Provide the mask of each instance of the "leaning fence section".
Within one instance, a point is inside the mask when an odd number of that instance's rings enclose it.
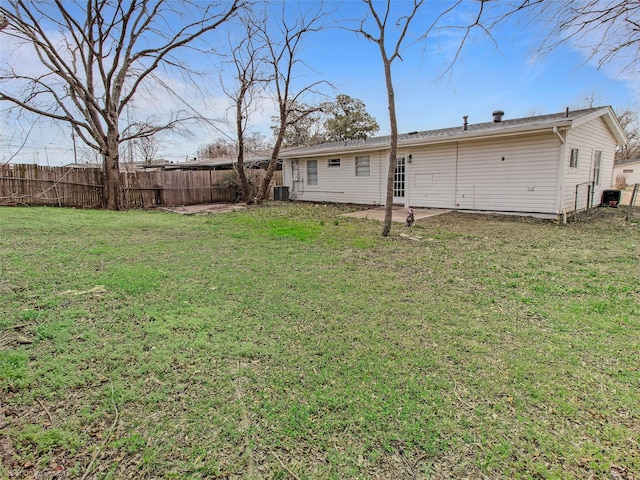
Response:
[[[103,202],[103,175],[101,169],[87,169],[52,167],[27,164],[1,164],[0,169],[0,205],[35,205],[88,208],[99,208]]]
[[[0,205],[32,205],[89,208],[100,208],[103,204],[103,178],[102,170],[98,168],[50,167],[27,164],[1,164],[0,169]],[[121,172],[123,191],[126,203],[129,208],[152,208],[158,206],[176,206],[212,203],[231,203],[239,200],[239,185],[234,171],[206,170],[160,170],[139,172]],[[264,178],[266,172],[262,170],[251,170],[246,173],[252,188],[252,195],[256,196],[258,187]],[[272,187],[282,184],[282,174],[278,170],[274,175],[271,183]]]

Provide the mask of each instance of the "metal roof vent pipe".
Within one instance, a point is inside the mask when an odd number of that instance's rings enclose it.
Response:
[[[493,117],[493,121],[494,123],[498,123],[502,122],[502,118],[504,115],[505,114],[504,111],[500,110],[496,110],[492,113]]]
[[[466,116],[463,116],[463,130],[465,130],[465,132],[468,128],[468,115],[464,115]]]

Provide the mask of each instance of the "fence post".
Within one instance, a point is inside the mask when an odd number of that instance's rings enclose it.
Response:
[[[62,206],[62,202],[59,191],[58,190],[58,180],[57,175],[54,175],[54,181],[53,185],[58,204],[58,207],[61,208]],[[61,178],[65,176],[65,174],[63,174]]]
[[[627,211],[626,217],[626,221],[629,222],[631,219],[631,212],[637,196],[638,190],[640,184],[636,183],[634,186],[631,196]]]

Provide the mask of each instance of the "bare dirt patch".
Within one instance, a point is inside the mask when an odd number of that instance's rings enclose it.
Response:
[[[247,204],[207,204],[193,205],[170,207],[163,207],[161,210],[184,215],[193,215],[239,211],[247,208]]]

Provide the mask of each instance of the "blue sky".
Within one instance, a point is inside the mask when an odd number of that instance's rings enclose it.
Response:
[[[460,40],[461,30],[443,29],[427,43],[415,41],[436,12],[452,4],[448,2],[426,2],[424,11],[414,22],[407,38],[411,44],[402,52],[402,61],[394,61],[393,70],[399,132],[444,128],[461,124],[463,115],[468,115],[470,124],[490,121],[492,111],[502,109],[506,119],[562,111],[568,106],[572,108],[583,106],[586,98],[591,97],[600,105],[611,105],[615,109],[640,107],[640,83],[634,78],[625,78],[614,64],[599,70],[587,60],[584,52],[567,43],[544,56],[535,55],[543,27],[524,18],[507,23],[491,32],[497,44],[479,29],[474,30],[450,74],[441,79],[442,71],[448,66]],[[386,89],[382,64],[377,45],[341,27],[358,25],[345,19],[363,18],[367,7],[357,0],[324,3],[326,7],[337,9],[325,22],[330,28],[307,37],[302,59],[309,68],[299,70],[300,83],[327,80],[336,88],[324,90],[330,97],[343,93],[363,101],[381,126],[378,135],[389,134],[389,126]],[[33,129],[25,145],[12,160],[17,162],[49,164],[54,165],[68,163],[74,157],[69,127],[42,121]],[[221,124],[214,128],[194,128],[190,137],[164,137],[159,151],[165,159],[183,161],[196,155],[197,149],[228,130]],[[225,116],[227,101],[219,88],[216,64],[209,64],[211,75],[204,99],[176,78],[174,87],[201,112],[218,119]],[[1,162],[14,154],[25,137],[5,120],[0,131]],[[180,107],[171,100],[140,96],[133,104],[140,115]],[[479,2],[468,1],[444,21],[442,25],[466,25],[475,15]],[[273,108],[267,100],[252,121],[252,129],[269,136]],[[410,4],[403,1],[394,1],[393,6],[399,12]],[[301,8],[318,6],[313,2],[295,2]],[[86,148],[79,145],[79,151],[86,152]]]
[[[467,42],[450,75],[440,78],[442,72],[450,63],[453,50],[459,45],[460,31],[443,30],[440,42],[433,41],[425,48],[423,43],[413,44],[402,53],[403,62],[393,63],[393,70],[399,130],[404,131],[444,128],[462,123],[462,115],[468,115],[471,123],[490,121],[492,110],[504,110],[507,118],[562,111],[567,106],[573,107],[583,103],[585,97],[593,97],[599,105],[627,108],[637,106],[640,95],[640,83],[635,79],[620,79],[615,68],[597,69],[588,63],[584,53],[565,44],[545,56],[535,55],[542,26],[530,25],[523,31],[526,22],[512,21],[491,33],[498,44],[477,28]],[[331,31],[325,33],[325,38],[307,51],[317,60],[316,68],[343,93],[362,99],[382,127],[380,134],[388,133],[386,90],[380,56],[376,45],[345,31]],[[464,24],[465,18],[454,18],[444,24]],[[430,17],[426,15],[416,21],[416,26],[427,23]],[[469,2],[472,9],[476,9],[477,2]],[[345,2],[356,6],[360,2]]]

